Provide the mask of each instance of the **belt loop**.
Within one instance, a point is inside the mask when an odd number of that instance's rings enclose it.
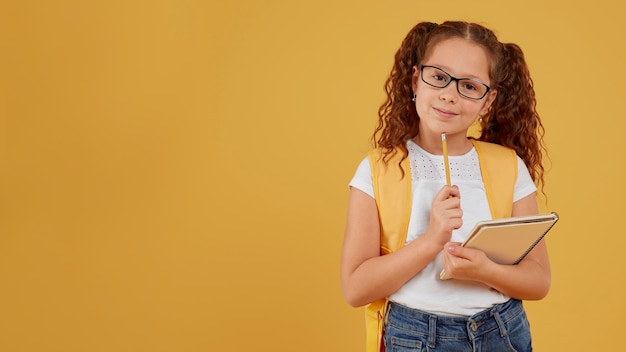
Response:
[[[435,315],[430,315],[429,320],[429,329],[428,344],[429,348],[434,348],[436,344],[435,345],[436,339],[436,334],[437,316]]]
[[[501,318],[500,313],[495,307],[492,312],[492,314],[499,328],[501,337],[504,337],[508,335],[508,332],[504,323]]]
[[[389,310],[390,312],[391,306],[391,302],[388,300],[386,300],[385,305],[383,311],[384,311],[383,318],[383,322],[384,326],[387,326],[388,322]]]

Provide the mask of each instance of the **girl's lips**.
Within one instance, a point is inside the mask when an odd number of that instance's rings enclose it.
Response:
[[[457,115],[457,113],[448,110],[436,108],[432,108],[440,115],[446,117],[452,117]]]

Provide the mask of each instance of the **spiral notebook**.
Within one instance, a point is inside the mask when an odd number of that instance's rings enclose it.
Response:
[[[553,213],[490,220],[478,222],[462,245],[462,246],[480,249],[493,261],[500,264],[518,264],[536,245],[546,235],[559,219],[558,214],[554,212]],[[444,270],[440,274],[440,279],[446,279]]]

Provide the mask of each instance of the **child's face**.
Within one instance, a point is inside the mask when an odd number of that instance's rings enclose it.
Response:
[[[453,81],[445,88],[436,88],[422,81],[420,67],[415,67],[412,82],[414,91],[416,95],[415,103],[417,112],[420,117],[420,134],[439,135],[444,132],[448,135],[459,134],[466,135],[468,128],[472,125],[479,115],[485,114],[496,96],[496,91],[491,90],[480,100],[473,100],[460,95],[457,89],[458,82]],[[421,65],[428,66],[436,66],[456,78],[471,78],[489,85],[491,84],[489,77],[490,61],[487,52],[480,46],[472,42],[458,38],[454,38],[441,41],[433,46],[428,52]]]

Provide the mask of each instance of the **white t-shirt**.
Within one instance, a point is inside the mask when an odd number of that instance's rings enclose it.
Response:
[[[390,300],[409,307],[437,314],[454,315],[472,315],[493,305],[506,302],[509,298],[485,285],[477,282],[458,280],[439,280],[439,274],[442,269],[441,252],[435,260],[428,264],[425,268],[389,297]],[[409,153],[412,181],[412,207],[406,242],[408,244],[423,234],[428,227],[432,200],[446,182],[443,156],[430,154],[409,139],[407,146]],[[492,219],[481,174],[477,152],[473,147],[467,154],[459,156],[449,156],[451,183],[459,187],[464,226],[452,233],[452,241],[463,242],[477,221]],[[514,201],[520,200],[537,190],[523,161],[518,156],[518,173],[514,193]],[[368,158],[364,158],[349,185],[366,193],[374,198],[371,169]]]

